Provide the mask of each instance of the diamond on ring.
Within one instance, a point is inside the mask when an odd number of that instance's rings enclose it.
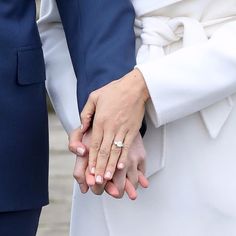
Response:
[[[122,148],[124,147],[124,145],[122,141],[116,141],[113,143],[117,146],[115,147]]]

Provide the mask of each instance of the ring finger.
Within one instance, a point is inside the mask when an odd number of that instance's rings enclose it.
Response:
[[[123,132],[121,132],[117,134],[115,138],[112,146],[111,151],[110,157],[106,168],[105,177],[106,180],[110,180],[112,179],[116,169],[118,161],[122,152],[123,144],[124,146],[123,142],[125,138],[125,133]],[[124,164],[121,165],[119,169],[124,169]]]

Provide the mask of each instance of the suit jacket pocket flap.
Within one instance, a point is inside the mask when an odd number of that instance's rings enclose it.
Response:
[[[28,85],[38,83],[42,83],[44,82],[46,77],[45,74],[45,66],[42,48],[38,47],[39,48],[29,48],[19,49],[17,54],[18,58],[18,84],[23,85]]]

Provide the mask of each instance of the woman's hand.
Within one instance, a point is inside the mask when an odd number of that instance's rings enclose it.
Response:
[[[145,160],[146,154],[140,133],[135,139],[131,147],[128,160],[127,167],[122,170],[117,170],[111,181],[106,181],[101,185],[96,184],[95,181],[94,175],[91,174],[88,169],[88,157],[87,159],[88,152],[86,146],[90,147],[91,131],[89,131],[84,135],[83,140],[83,145],[81,142],[82,133],[80,129],[73,131],[70,137],[70,149],[73,153],[78,154],[77,149],[82,147],[87,150],[85,151],[83,157],[77,156],[74,172],[74,176],[79,184],[81,192],[86,193],[90,187],[93,193],[97,195],[101,195],[105,189],[107,193],[113,197],[118,198],[122,198],[125,191],[131,200],[135,200],[137,196],[136,189],[139,183],[142,187],[147,188],[148,186],[148,180],[144,177],[145,171]]]
[[[107,180],[111,180],[117,167],[120,169],[124,169],[127,162],[127,156],[131,145],[138,133],[141,126],[145,110],[145,102],[149,99],[149,94],[143,77],[141,73],[137,68],[121,79],[113,82],[94,92],[90,96],[81,114],[81,118],[84,131],[90,126],[93,115],[94,116],[92,133],[92,137],[89,155],[89,167],[92,174],[95,174],[97,184],[103,184],[104,178]]]
[[[131,146],[128,155],[126,166],[124,169],[120,170],[116,170],[112,180],[113,184],[115,185],[119,192],[119,195],[115,198],[122,198],[126,191],[128,195],[131,200],[135,200],[137,198],[137,194],[136,190],[139,184],[144,188],[148,188],[148,181],[145,176],[145,168],[146,156],[146,152],[144,147],[142,138],[140,134],[138,134]]]

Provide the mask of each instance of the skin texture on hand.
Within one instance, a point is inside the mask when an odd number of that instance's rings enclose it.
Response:
[[[86,147],[89,147],[91,140],[91,130],[83,136],[82,129],[77,129],[71,133],[70,138],[70,142],[69,147],[71,151],[77,155],[76,162],[74,170],[74,176],[79,184],[81,192],[86,193],[90,188],[93,193],[97,195],[101,195],[105,191],[110,195],[115,198],[122,198],[125,192],[131,200],[135,200],[137,198],[137,194],[136,189],[139,183],[142,187],[147,188],[148,186],[148,180],[144,177],[145,169],[145,159],[146,155],[141,136],[139,134],[135,140],[131,147],[129,155],[129,162],[127,163],[127,167],[122,170],[117,170],[114,175],[112,180],[104,181],[104,184],[98,184],[95,182],[95,178],[93,174],[91,174],[88,168],[88,151]],[[77,152],[78,147],[86,150],[84,153],[83,157],[79,156]],[[83,143],[80,142],[83,141]]]
[[[95,174],[97,184],[103,184],[104,179],[109,180],[113,178],[116,168],[123,169],[127,164],[127,158],[131,145],[138,134],[143,120],[145,109],[145,102],[149,99],[149,94],[143,76],[139,70],[135,69],[121,79],[113,82],[96,91],[91,94],[81,114],[82,125],[85,130],[90,126],[92,117],[94,117],[92,131],[92,135],[89,156],[89,169],[92,174]],[[120,141],[124,143],[123,148],[120,148],[113,144],[116,141]]]

